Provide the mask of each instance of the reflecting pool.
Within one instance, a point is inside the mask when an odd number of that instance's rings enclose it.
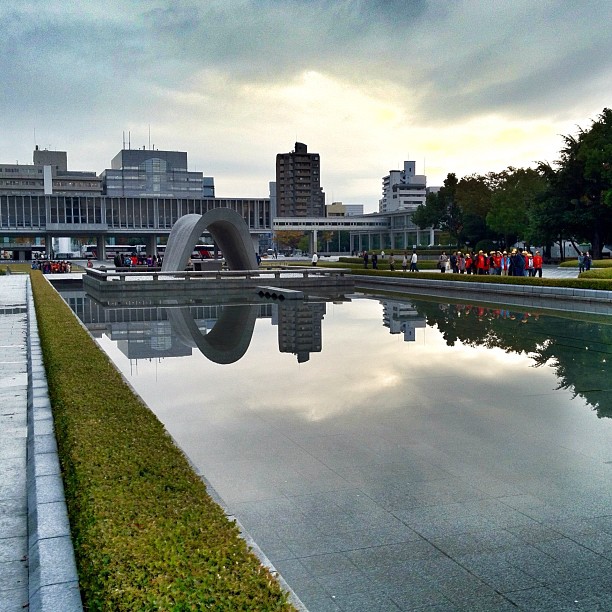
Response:
[[[172,306],[97,305],[74,293],[64,295],[115,363],[217,493],[230,514],[235,515],[310,610],[515,609],[559,609],[580,604],[583,609],[612,609],[612,318],[520,311],[502,306],[443,302],[407,297],[374,297],[355,295],[342,299],[274,302],[246,300],[224,305],[197,303]]]

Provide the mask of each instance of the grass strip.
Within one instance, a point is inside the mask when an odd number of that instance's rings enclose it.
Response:
[[[215,610],[222,611],[294,611],[276,581],[249,550],[236,527],[207,493],[205,486],[155,416],[130,389],[114,366],[76,319],[72,312],[38,270],[30,274],[52,406],[82,596],[86,610],[122,611],[126,610],[151,611]]]

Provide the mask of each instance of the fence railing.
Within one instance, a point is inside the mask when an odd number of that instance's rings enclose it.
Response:
[[[128,281],[151,280],[155,281],[166,280],[183,280],[188,281],[198,279],[242,279],[265,280],[286,278],[343,277],[352,273],[350,268],[326,268],[289,266],[282,268],[263,268],[252,270],[179,271],[171,272],[152,271],[146,268],[139,270],[106,268],[102,266],[98,268],[86,268],[86,274],[91,277],[103,282],[114,281]]]

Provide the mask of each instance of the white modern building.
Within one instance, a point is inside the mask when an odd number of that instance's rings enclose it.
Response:
[[[420,204],[425,204],[427,192],[426,175],[416,175],[416,161],[404,161],[404,170],[391,170],[389,174],[382,179],[382,197],[379,201],[379,212],[384,213],[398,211],[415,211]]]

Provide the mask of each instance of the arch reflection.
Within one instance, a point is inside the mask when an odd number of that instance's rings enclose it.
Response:
[[[236,362],[244,356],[250,344],[256,320],[258,316],[258,308],[253,305],[235,305],[224,308],[212,329],[207,333],[203,334],[188,307],[172,308],[165,309],[173,331],[182,343],[197,349],[211,361],[221,364],[228,364]]]

